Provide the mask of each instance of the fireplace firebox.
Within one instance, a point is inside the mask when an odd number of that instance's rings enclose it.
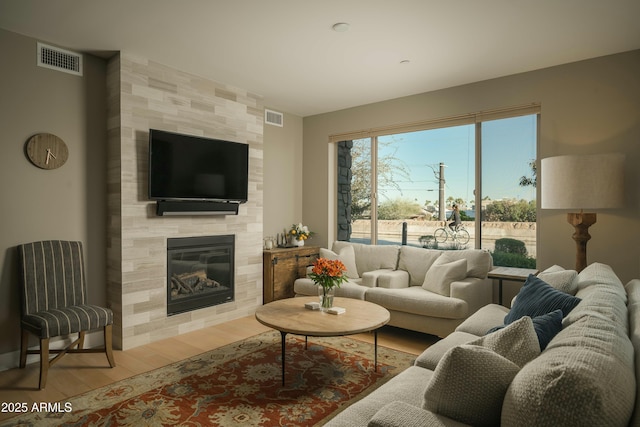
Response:
[[[235,235],[225,235],[221,236],[210,236],[179,238],[167,238],[167,316],[229,302],[234,300],[234,269]]]

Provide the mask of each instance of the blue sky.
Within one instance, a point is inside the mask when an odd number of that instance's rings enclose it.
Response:
[[[390,188],[380,189],[380,200],[399,198],[414,200],[422,204],[427,200],[432,201],[438,199],[438,182],[433,170],[438,171],[440,162],[445,163],[445,199],[450,196],[470,201],[474,199],[475,149],[474,125],[454,127],[379,137],[379,158],[388,155],[394,155],[410,172],[408,177],[394,176],[395,180],[401,187],[401,191]],[[487,122],[483,122],[483,195],[494,200],[508,198],[531,200],[535,199],[535,188],[519,186],[520,176],[531,176],[531,170],[528,163],[536,157],[536,115]]]

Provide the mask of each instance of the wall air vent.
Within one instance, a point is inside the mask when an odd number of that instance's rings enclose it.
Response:
[[[265,123],[276,126],[283,127],[283,113],[278,112],[266,109],[265,110]]]
[[[82,55],[74,52],[69,51],[56,47],[51,46],[38,42],[37,45],[37,64],[38,66],[52,69],[80,76],[83,74],[82,67]]]

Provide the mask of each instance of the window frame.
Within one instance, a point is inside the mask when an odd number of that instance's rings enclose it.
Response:
[[[329,135],[329,144],[336,144],[341,141],[353,140],[369,138],[371,142],[371,185],[372,189],[371,198],[371,244],[377,244],[378,240],[377,213],[377,175],[378,137],[404,133],[437,129],[463,125],[475,124],[475,207],[476,211],[475,220],[475,248],[480,249],[482,244],[481,217],[482,195],[482,122],[495,120],[512,118],[529,115],[536,115],[536,153],[538,152],[540,136],[541,104],[537,103],[532,103],[524,105],[465,114],[457,116],[433,119],[409,123],[385,126],[362,130]],[[535,203],[539,204],[537,196]],[[334,171],[333,176],[338,172]],[[335,192],[332,199],[335,199]]]

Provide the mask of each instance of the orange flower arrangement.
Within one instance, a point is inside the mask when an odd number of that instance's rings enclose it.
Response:
[[[334,287],[340,287],[340,284],[347,280],[347,277],[343,274],[347,271],[345,265],[339,260],[331,260],[324,258],[318,258],[314,263],[311,273],[309,273],[309,277],[317,284],[321,286],[326,290],[331,289]]]

